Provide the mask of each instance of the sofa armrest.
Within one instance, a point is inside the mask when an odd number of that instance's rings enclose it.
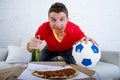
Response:
[[[8,53],[8,52],[7,48],[1,48],[0,46],[0,61],[5,61],[7,57]]]
[[[101,51],[101,61],[109,63],[114,64],[120,67],[120,52],[118,51],[119,52],[115,51]]]

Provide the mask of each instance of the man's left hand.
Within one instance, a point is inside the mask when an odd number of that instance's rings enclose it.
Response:
[[[98,43],[91,38],[86,36],[87,37],[84,37],[76,42],[77,43],[78,42],[83,43],[84,41],[86,45],[88,42],[89,41],[90,41],[94,44],[98,45]]]

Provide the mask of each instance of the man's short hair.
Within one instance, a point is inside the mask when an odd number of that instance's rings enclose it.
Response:
[[[68,11],[66,7],[63,3],[57,2],[53,4],[52,4],[48,12],[48,18],[51,12],[61,13],[59,12],[64,12],[68,18]]]

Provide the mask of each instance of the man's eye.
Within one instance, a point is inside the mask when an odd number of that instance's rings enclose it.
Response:
[[[64,19],[60,19],[60,21],[64,21]]]
[[[53,19],[50,21],[54,22],[57,20]]]

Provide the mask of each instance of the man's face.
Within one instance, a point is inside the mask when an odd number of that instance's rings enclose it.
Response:
[[[52,12],[49,14],[49,18],[50,26],[52,30],[55,29],[59,31],[59,32],[63,31],[62,32],[65,30],[67,22],[68,22],[68,18],[64,12],[56,13],[57,12]]]

